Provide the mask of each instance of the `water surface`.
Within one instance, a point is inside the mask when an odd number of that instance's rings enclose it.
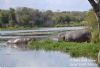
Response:
[[[48,67],[55,66],[59,67],[57,66],[62,67],[74,67],[72,66],[77,67],[84,67],[82,66],[87,67],[98,67],[94,60],[83,57],[77,58],[73,58],[68,54],[61,52],[57,51],[53,51],[37,50],[31,50],[23,48],[21,46],[11,45],[7,45],[7,44],[3,42],[3,44],[1,41],[0,46],[0,66],[3,67],[17,67],[21,66],[30,67]]]

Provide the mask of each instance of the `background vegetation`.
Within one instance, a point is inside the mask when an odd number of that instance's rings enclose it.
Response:
[[[12,28],[15,27],[13,28],[21,27],[25,28],[27,27],[31,28],[38,27],[49,27],[53,26],[51,27],[56,26],[56,27],[63,26],[73,26],[82,25],[81,23],[84,19],[86,12],[74,11],[70,11],[72,12],[68,11],[58,12],[60,11],[56,12],[54,12],[50,10],[44,11],[40,11],[36,9],[33,9],[25,7],[21,7],[19,8],[15,8],[17,9],[10,8],[9,10],[5,10],[1,9],[0,12],[0,27],[3,28],[8,28],[8,27]]]

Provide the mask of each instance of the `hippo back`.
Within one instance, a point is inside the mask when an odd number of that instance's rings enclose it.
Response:
[[[65,41],[80,42],[83,42],[91,40],[90,39],[91,33],[89,31],[85,30],[78,30],[74,31],[66,32],[65,37]]]

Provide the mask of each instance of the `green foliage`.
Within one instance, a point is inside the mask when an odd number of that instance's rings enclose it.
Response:
[[[85,21],[87,22],[86,25],[90,26],[91,34],[92,34],[91,41],[95,43],[99,42],[99,38],[98,33],[99,35],[98,30],[97,25],[98,27],[96,17],[93,11],[94,10],[91,10],[87,12],[89,13],[86,14]]]
[[[0,27],[5,27],[5,25],[7,24],[9,17],[8,19],[9,15],[8,11],[3,10],[1,11],[0,12]]]
[[[95,29],[91,31],[92,35],[91,42],[97,43],[98,41],[99,43],[98,33],[99,32]]]
[[[87,20],[87,24],[85,25],[90,25],[88,26],[92,27],[92,29],[96,28],[97,26],[97,22],[96,17],[93,11],[94,10],[91,10],[87,12],[85,19],[86,22]]]
[[[96,59],[97,55],[98,51],[99,53],[100,45],[99,47],[100,43],[96,44],[92,43],[85,43],[87,42],[83,43],[70,42],[66,42],[60,41],[62,42],[56,42],[49,40],[41,40],[39,41],[31,41],[29,45],[30,48],[33,49],[38,49],[51,50],[56,50],[70,53],[72,56],[77,57],[83,56],[88,57],[90,57]]]
[[[10,27],[17,27],[15,26],[24,27],[26,28],[27,27],[32,27],[30,28],[35,27],[43,27],[41,26],[45,27],[56,26],[57,24],[61,24],[63,27],[66,23],[67,26],[71,26],[72,25],[71,22],[79,22],[83,21],[85,14],[85,12],[74,12],[76,11],[71,12],[67,11],[68,12],[54,12],[50,10],[44,11],[40,11],[36,9],[33,9],[25,7],[19,7],[21,8],[17,8],[15,9],[11,8],[8,10],[0,10],[0,27],[6,28],[7,27],[8,29],[8,25]]]

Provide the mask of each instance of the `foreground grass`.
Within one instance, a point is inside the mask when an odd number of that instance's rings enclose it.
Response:
[[[76,57],[81,57],[82,56],[91,58],[96,59],[97,58],[97,54],[98,54],[100,48],[99,43],[97,44],[92,43],[88,43],[84,42],[86,43],[82,43],[68,42],[56,42],[49,40],[42,40],[40,41],[31,41],[29,44],[29,48],[34,49],[39,49],[50,50],[54,50],[59,51],[66,52],[70,53],[71,56]]]

